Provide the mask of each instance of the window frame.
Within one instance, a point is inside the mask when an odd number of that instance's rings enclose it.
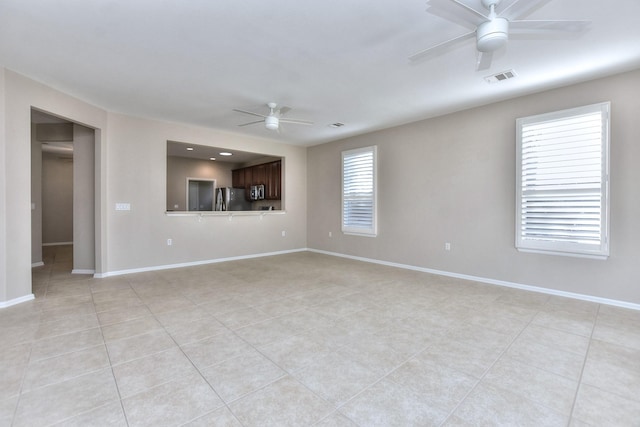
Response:
[[[344,234],[371,237],[377,237],[377,186],[377,146],[368,146],[359,148],[342,151],[341,158],[342,158],[341,165],[341,229]],[[362,154],[363,153],[372,153],[371,168],[371,179],[372,191],[369,197],[364,200],[371,202],[371,224],[367,227],[363,227],[350,225],[346,225],[347,222],[345,204],[350,197],[346,194],[345,187],[345,177],[346,173],[345,166],[345,159],[351,156]],[[355,200],[352,196],[351,200]]]
[[[610,133],[610,101],[595,104],[531,116],[516,119],[516,192],[515,215],[515,246],[519,251],[589,258],[606,259],[609,255],[609,219],[610,195],[609,191]],[[600,170],[599,241],[595,243],[582,243],[574,241],[527,238],[523,229],[527,224],[524,212],[523,201],[523,128],[530,125],[563,120],[594,113],[601,113],[600,160]],[[535,194],[535,191],[529,193]]]

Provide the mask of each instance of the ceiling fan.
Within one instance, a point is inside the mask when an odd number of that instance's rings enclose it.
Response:
[[[535,9],[552,0],[515,0],[510,2],[503,0],[481,0],[482,5],[489,11],[483,13],[466,4],[459,0],[429,0],[429,12],[455,22],[475,27],[474,30],[448,40],[418,52],[408,57],[412,61],[417,61],[446,52],[457,43],[470,39],[475,38],[478,53],[476,65],[477,70],[482,70],[490,67],[494,52],[505,46],[509,38],[509,31],[531,34],[540,34],[552,32],[580,32],[585,30],[591,21],[573,20],[520,20]],[[451,7],[455,7],[456,11],[451,11]],[[499,7],[504,3],[505,7]]]
[[[253,112],[239,109],[232,109],[234,111],[259,117],[262,119],[238,125],[241,126],[246,126],[264,122],[266,128],[269,130],[274,130],[279,131],[280,123],[307,125],[313,125],[313,122],[282,117],[282,116],[292,109],[285,106],[278,108],[278,105],[274,102],[270,102],[266,104],[269,109],[268,115]]]

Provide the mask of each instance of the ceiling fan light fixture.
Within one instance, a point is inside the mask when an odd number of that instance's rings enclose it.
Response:
[[[277,117],[273,116],[267,116],[264,121],[265,123],[265,127],[270,130],[277,130],[279,126],[279,120]]]
[[[505,18],[501,18],[497,17],[489,21],[487,21],[479,25],[477,29],[477,49],[482,52],[492,52],[504,46],[508,40],[509,21]]]

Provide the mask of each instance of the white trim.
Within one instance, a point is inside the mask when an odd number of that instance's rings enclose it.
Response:
[[[72,245],[73,243],[73,241],[68,241],[70,242],[59,242],[47,243],[43,243],[42,246],[57,246],[68,245]]]
[[[35,299],[35,298],[34,294],[29,294],[24,296],[10,300],[6,301],[0,302],[0,309],[4,308],[25,302],[30,301]]]
[[[43,266],[45,265],[43,261],[39,261],[39,262],[32,263],[31,266],[33,268]]]
[[[516,176],[515,221],[515,247],[519,250],[545,254],[583,257],[607,260],[609,253],[609,216],[610,200],[609,191],[610,149],[610,120],[611,102],[603,102],[595,104],[516,119]],[[583,171],[584,165],[575,165],[567,159],[558,162],[557,147],[551,148],[549,141],[565,143],[555,127],[558,123],[595,115],[600,117],[601,124],[599,140],[600,154],[590,153],[588,160],[595,162],[599,158],[599,182],[595,182],[595,172],[591,164]],[[581,211],[583,199],[575,206],[573,201],[558,198],[577,191],[588,199],[590,209],[599,208],[597,222],[582,225],[583,230],[574,230],[565,221],[570,218],[579,223],[588,217],[583,217]],[[554,211],[559,201],[567,201],[568,211],[563,213],[570,216],[560,219]],[[566,166],[568,175],[557,182],[550,178],[558,171],[558,164]],[[576,190],[573,185],[581,182],[583,172],[588,172],[590,176],[584,184],[589,184],[584,190]],[[539,145],[540,150],[525,156],[525,147],[529,142],[533,146]],[[562,181],[569,179],[569,174],[575,181],[568,189]],[[549,173],[550,152],[554,162],[554,174]],[[529,137],[525,137],[525,130],[528,126],[536,129]],[[558,231],[564,231],[567,236],[555,236]],[[532,212],[527,200],[536,204]],[[532,169],[524,169],[524,163],[528,163]],[[574,154],[581,159],[586,153]],[[589,131],[595,143],[594,131]],[[536,185],[547,182],[541,189]],[[584,142],[581,138],[572,143]],[[536,171],[542,172],[542,177],[538,176]]]
[[[148,267],[139,268],[94,274],[94,278],[103,278],[122,275],[144,272],[164,270],[178,268],[188,267],[231,261],[257,258],[292,253],[308,251],[305,247],[300,249],[297,249],[256,254],[232,257],[213,259],[198,261]]]
[[[73,274],[95,274],[95,269],[74,269],[70,272]]]
[[[373,237],[377,237],[378,232],[377,225],[378,198],[377,161],[377,145],[369,146],[341,151],[341,231],[346,235]],[[356,201],[369,201],[369,197],[359,196],[354,199],[351,196],[346,198],[345,187],[345,178],[347,175],[352,176],[354,172],[349,168],[348,173],[345,167],[345,159],[353,155],[366,154],[370,153],[372,157],[371,171],[372,175],[372,194],[370,200],[372,204],[371,209],[372,222],[370,227],[351,225],[345,225],[346,216],[350,216],[345,211],[345,199]]]
[[[445,276],[501,286],[564,297],[592,302],[636,310],[640,310],[640,304],[588,295],[569,292],[547,288],[481,277],[415,266],[390,262],[326,251],[308,248],[308,251],[345,258],[366,262],[400,268]]]

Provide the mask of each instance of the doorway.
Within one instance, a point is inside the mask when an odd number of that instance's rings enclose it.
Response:
[[[188,211],[214,211],[214,196],[216,184],[216,179],[187,178],[187,200],[186,204],[188,208]]]
[[[95,130],[43,111],[32,109],[31,119],[32,177],[31,193],[32,199],[32,267],[39,267],[51,262],[50,253],[64,254],[66,263],[58,264],[58,268],[67,268],[67,274],[95,274]]]

